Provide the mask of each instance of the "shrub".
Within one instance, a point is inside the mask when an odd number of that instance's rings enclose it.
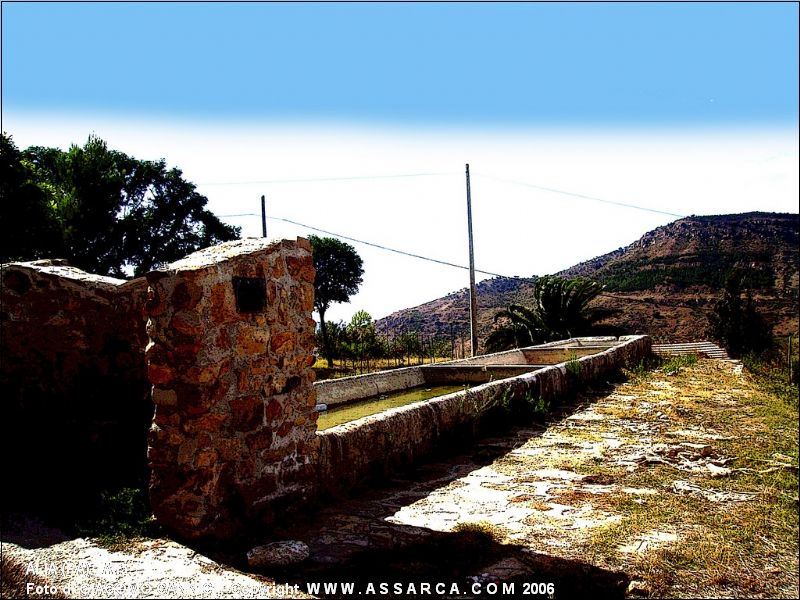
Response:
[[[115,492],[105,491],[101,494],[97,505],[85,522],[78,525],[79,532],[83,535],[97,538],[103,545],[114,546],[132,538],[153,536],[157,534],[158,529],[151,513],[147,491],[139,488],[123,488]]]

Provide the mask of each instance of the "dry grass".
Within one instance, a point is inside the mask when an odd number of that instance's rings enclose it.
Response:
[[[583,476],[569,481],[553,481],[546,500],[585,511],[590,507],[598,525],[576,531],[533,514],[528,521],[534,528],[525,543],[541,545],[547,539],[562,542],[566,555],[585,555],[595,566],[623,570],[635,582],[632,595],[663,597],[798,597],[798,412],[796,399],[775,393],[746,373],[737,375],[729,364],[704,359],[667,373],[662,369],[640,374],[594,404],[591,411],[604,419],[555,424],[541,440],[549,450],[528,455],[522,476],[517,456],[513,468],[505,469],[501,459],[495,469],[517,475],[514,486],[528,485],[537,478],[529,473],[544,469],[559,469]],[[714,457],[726,457],[730,473],[717,477],[701,466],[694,470],[648,460],[626,463],[624,458],[651,451],[660,444],[673,447],[688,442],[710,446]],[[680,493],[673,486],[679,480],[710,493],[724,492],[753,495],[749,501],[713,501],[698,493]],[[598,494],[589,485],[612,486]],[[541,498],[525,498],[529,505],[543,503]]]
[[[798,526],[797,503],[798,480],[796,470],[781,468],[767,473],[776,453],[790,457],[796,467],[798,453],[797,410],[781,399],[762,390],[745,376],[738,376],[710,361],[676,374],[670,382],[676,391],[671,396],[669,410],[662,410],[669,423],[724,432],[726,439],[708,441],[719,454],[734,458],[732,468],[749,470],[735,471],[728,477],[713,478],[708,474],[680,474],[668,466],[656,465],[636,470],[625,477],[624,485],[664,488],[679,477],[707,489],[758,494],[751,502],[713,502],[697,496],[666,493],[644,498],[642,503],[628,507],[621,522],[593,537],[589,543],[611,557],[615,548],[627,539],[656,527],[670,526],[683,532],[680,542],[639,557],[635,562],[652,594],[677,596],[782,595],[787,592],[796,593],[797,580]],[[652,383],[660,379],[660,373],[640,382],[637,392],[643,395],[652,391]]]
[[[496,542],[503,539],[504,533],[502,528],[486,521],[477,521],[473,522],[459,522],[452,530],[457,533],[470,534],[483,538],[487,541]]]

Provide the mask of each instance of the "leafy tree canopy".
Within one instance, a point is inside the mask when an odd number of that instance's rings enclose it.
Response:
[[[352,295],[356,293],[362,281],[363,269],[363,261],[352,246],[335,238],[310,235],[309,240],[312,246],[314,267],[316,271],[315,284],[315,307],[320,317],[320,328],[323,338],[323,350],[329,366],[333,366],[333,353],[327,336],[328,330],[325,323],[325,314],[330,305],[335,302],[347,302]]]
[[[3,176],[1,204],[3,212],[3,233],[2,260],[28,260],[48,256],[65,258],[73,265],[93,273],[123,277],[132,270],[136,276],[204,247],[238,238],[239,228],[226,225],[206,209],[207,198],[197,192],[194,185],[184,179],[179,168],[168,168],[164,160],[154,161],[139,160],[108,147],[100,138],[91,135],[83,147],[73,145],[67,152],[55,148],[33,147],[19,153],[9,137],[2,134],[2,170],[12,175],[9,183]],[[20,240],[16,232],[27,232],[26,240]]]
[[[35,181],[31,166],[23,160],[22,154],[13,143],[12,139],[4,134],[0,134],[0,207],[2,214],[0,221],[0,262],[22,259],[32,260],[52,256],[60,248],[59,241],[60,226],[55,217],[51,204],[51,194]]]

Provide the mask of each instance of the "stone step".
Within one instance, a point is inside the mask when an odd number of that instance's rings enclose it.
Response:
[[[656,354],[663,356],[674,356],[692,354],[699,354],[710,358],[726,360],[730,358],[726,351],[714,343],[706,341],[699,341],[697,342],[667,344],[656,344],[652,346],[652,351]]]

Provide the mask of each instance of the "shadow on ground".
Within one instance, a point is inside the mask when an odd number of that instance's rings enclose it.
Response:
[[[418,541],[396,549],[381,549],[367,548],[350,556],[341,564],[323,564],[312,561],[291,569],[277,570],[267,574],[280,583],[299,584],[301,591],[308,591],[308,582],[354,584],[354,594],[368,593],[370,583],[377,592],[386,591],[388,596],[401,596],[405,598],[431,597],[431,592],[425,592],[421,585],[427,582],[435,592],[437,584],[442,584],[443,594],[433,594],[440,597],[493,597],[503,590],[513,590],[518,595],[539,591],[538,586],[531,588],[531,584],[553,584],[555,598],[585,597],[623,599],[630,579],[624,573],[608,571],[578,560],[566,560],[532,552],[519,546],[499,544],[479,532],[458,532],[448,533],[420,530]],[[323,598],[337,598],[350,596],[328,586],[314,595]],[[500,577],[492,566],[513,563],[515,573],[509,577]],[[457,593],[453,594],[453,585],[457,586]]]
[[[332,501],[303,519],[272,531],[272,538],[301,540],[309,545],[311,556],[307,561],[293,567],[259,571],[281,583],[300,584],[300,591],[308,591],[307,582],[354,583],[354,595],[369,593],[368,585],[372,584],[376,593],[409,597],[448,597],[444,595],[421,591],[421,583],[443,583],[449,592],[453,583],[458,587],[458,597],[493,597],[490,584],[496,584],[501,592],[503,583],[513,584],[516,594],[539,590],[529,584],[553,583],[556,598],[586,597],[605,598],[624,598],[630,579],[625,573],[606,570],[579,559],[566,559],[541,553],[535,548],[497,542],[490,528],[473,527],[448,533],[386,520],[402,508],[463,477],[547,431],[543,425],[525,428],[515,428],[498,437],[484,438],[462,454],[439,457],[369,491],[359,497]],[[590,402],[595,394],[585,394],[577,400],[561,406],[549,416],[551,421],[561,420]],[[323,588],[314,595],[326,598],[349,597],[339,589],[329,589]]]

